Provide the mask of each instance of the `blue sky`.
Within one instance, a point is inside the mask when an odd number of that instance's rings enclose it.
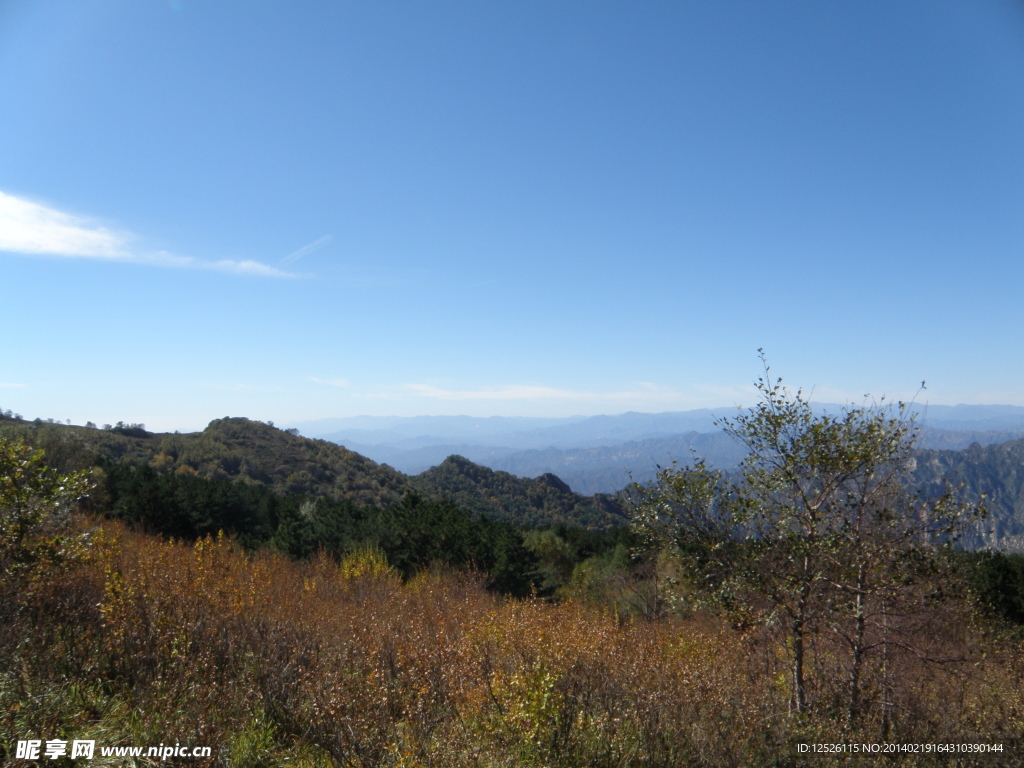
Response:
[[[1024,9],[1011,1],[915,2],[306,2],[97,0],[87,3],[5,0],[0,3],[0,318],[0,407],[45,419],[142,422],[155,429],[199,429],[216,416],[241,415],[280,423],[357,414],[561,415],[676,410],[747,403],[763,346],[776,373],[822,400],[912,396],[923,379],[929,402],[1024,404],[1021,298],[1024,269]]]

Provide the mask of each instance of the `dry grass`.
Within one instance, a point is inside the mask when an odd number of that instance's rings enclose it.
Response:
[[[101,745],[186,742],[215,748],[210,764],[229,766],[608,766],[736,766],[803,765],[794,747],[799,741],[879,741],[882,703],[890,712],[892,742],[1018,739],[1024,730],[1024,660],[1021,649],[976,627],[963,607],[946,606],[918,628],[914,640],[942,664],[894,648],[884,681],[878,678],[859,732],[846,733],[840,703],[845,675],[828,636],[812,643],[814,705],[810,716],[790,716],[787,648],[769,632],[742,634],[706,616],[620,621],[613,611],[571,601],[503,600],[486,591],[475,576],[426,571],[404,584],[372,550],[339,564],[325,557],[301,565],[272,554],[247,555],[224,539],[206,539],[192,546],[146,537],[105,522],[84,562],[18,585],[0,633],[0,731],[4,749],[20,738],[96,738]],[[900,765],[952,765],[951,760],[906,756]],[[987,758],[984,765],[1021,764],[1024,752],[1003,752],[1004,760]],[[818,756],[805,762],[816,767],[842,763]]]

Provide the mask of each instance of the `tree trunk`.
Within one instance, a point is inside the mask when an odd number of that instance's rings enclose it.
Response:
[[[805,585],[801,590],[795,614],[791,628],[793,647],[793,700],[797,714],[807,712],[808,707],[804,673],[806,618],[808,601],[810,594],[810,585]]]
[[[802,713],[807,711],[807,703],[804,679],[804,640],[802,627],[794,623],[793,648],[794,657],[793,664],[793,696],[796,713]]]
[[[850,675],[848,681],[848,707],[846,729],[852,731],[860,714],[860,682],[863,659],[865,653],[864,644],[866,622],[865,617],[864,594],[865,582],[864,575],[864,567],[862,563],[858,568],[855,605],[855,621],[854,636],[851,651],[852,657]]]
[[[882,642],[883,664],[882,670],[883,680],[883,691],[882,708],[883,712],[882,729],[882,741],[888,740],[891,729],[891,709],[893,705],[890,699],[889,662],[888,619],[888,604],[883,601],[883,635]]]

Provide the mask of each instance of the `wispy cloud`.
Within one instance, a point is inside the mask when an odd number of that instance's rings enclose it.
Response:
[[[160,252],[149,256],[137,256],[133,261],[159,266],[163,266],[224,272],[242,275],[291,278],[299,276],[273,267],[253,260],[228,260],[206,261],[188,257],[181,257],[164,252]]]
[[[607,392],[565,389],[531,384],[515,384],[469,390],[446,389],[428,384],[407,384],[397,389],[405,394],[432,399],[455,401],[557,401],[639,403],[661,403],[668,404],[681,398],[680,393],[666,387],[648,383],[637,383],[634,390]]]
[[[426,384],[407,384],[400,388],[408,393],[422,397],[445,400],[525,400],[580,399],[588,396],[592,393],[534,385],[511,385],[473,390],[452,390]]]
[[[23,383],[12,383],[0,382],[0,388],[24,388],[26,385]]]
[[[326,235],[318,239],[289,254],[282,259],[282,264],[290,264],[319,249],[331,241],[333,235]]]
[[[323,379],[311,376],[306,379],[316,383],[337,387],[348,387],[349,384],[348,380],[342,379]]]
[[[133,246],[134,236],[129,233],[115,231],[80,217],[11,195],[0,192],[0,250],[32,256],[49,256],[135,263],[158,267],[201,270],[268,277],[297,277],[292,274],[253,260],[222,260],[210,261],[172,254],[164,251],[144,252]]]
[[[221,391],[235,392],[274,393],[287,391],[281,386],[272,386],[256,385],[235,382],[237,383],[212,383],[207,385],[207,388],[214,390]]]

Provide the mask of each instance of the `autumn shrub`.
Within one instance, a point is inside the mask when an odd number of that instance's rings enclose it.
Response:
[[[560,767],[839,765],[843,761],[821,756],[802,763],[797,743],[879,738],[882,712],[888,709],[890,740],[1018,739],[1024,728],[1024,658],[1019,645],[990,631],[963,604],[939,604],[930,617],[894,618],[888,675],[865,680],[867,717],[858,732],[847,731],[842,712],[845,656],[835,652],[836,636],[816,636],[806,649],[816,682],[808,713],[791,712],[789,647],[770,626],[741,630],[702,612],[646,620],[583,600],[507,599],[485,590],[486,576],[429,568],[403,582],[373,549],[355,553],[339,562],[323,554],[301,564],[269,552],[247,553],[223,536],[186,544],[137,534],[109,521],[92,533],[89,558],[38,581],[17,621],[1,628],[3,663],[0,673],[0,734],[7,745],[30,735],[97,739],[103,744],[153,744],[171,741],[214,746],[212,765]],[[922,756],[904,756],[901,766],[939,764]]]

